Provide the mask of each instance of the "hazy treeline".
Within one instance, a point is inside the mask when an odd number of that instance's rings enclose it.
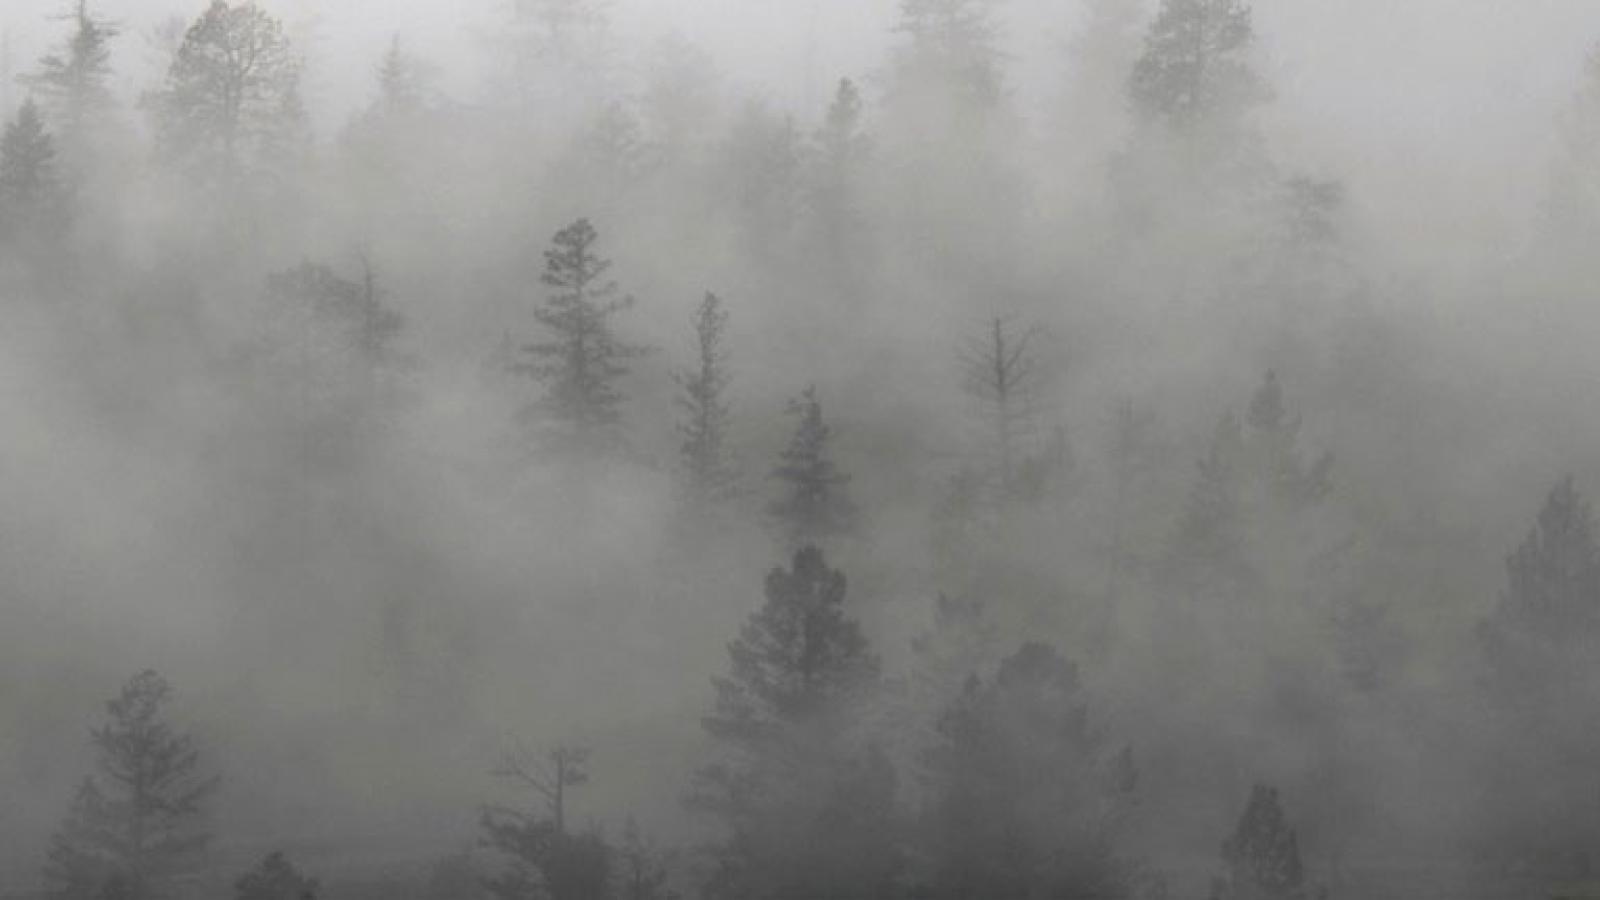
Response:
[[[1514,241],[1483,257],[1442,206],[1387,220],[1362,183],[1267,125],[1279,92],[1245,0],[1084,0],[1051,87],[1018,84],[1000,0],[900,0],[877,68],[836,74],[819,116],[750,95],[687,36],[624,45],[598,0],[517,0],[473,43],[481,89],[457,96],[407,33],[371,62],[365,103],[335,130],[313,128],[304,97],[313,50],[264,5],[180,3],[166,28],[140,36],[82,0],[64,4],[49,55],[16,65],[0,155],[0,794],[0,889],[80,900],[156,900],[232,891],[243,900],[377,894],[446,898],[1214,898],[1545,896],[1599,880],[1600,549],[1586,492],[1596,489],[1592,289],[1600,224],[1600,52],[1579,68],[1567,113],[1528,140],[1553,147]],[[164,77],[128,95],[113,50],[133,40],[160,56]]]

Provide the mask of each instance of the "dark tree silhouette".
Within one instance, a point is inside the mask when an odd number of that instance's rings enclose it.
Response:
[[[317,880],[306,875],[295,868],[280,850],[269,854],[253,869],[241,876],[235,883],[235,900],[316,900],[319,889]]]
[[[845,491],[851,478],[838,469],[828,452],[833,430],[823,421],[821,406],[814,387],[808,387],[800,397],[790,403],[789,412],[798,419],[796,430],[771,475],[781,483],[782,495],[768,506],[768,514],[781,536],[794,548],[848,533],[856,527],[858,509]]]
[[[107,706],[108,721],[92,732],[99,777],[90,776],[81,787],[65,823],[53,837],[45,873],[53,892],[66,900],[102,900],[110,895],[128,900],[152,900],[168,896],[175,879],[193,872],[210,838],[200,825],[205,803],[218,781],[200,775],[199,752],[191,738],[175,731],[161,716],[172,692],[166,680],[148,669],[132,678]]]
[[[858,626],[844,616],[845,576],[829,568],[820,550],[807,546],[795,554],[791,569],[775,569],[766,578],[766,600],[729,646],[729,673],[714,679],[715,704],[702,724],[717,746],[718,759],[696,773],[694,802],[721,820],[728,838],[718,849],[709,895],[722,898],[879,897],[890,886],[900,865],[892,826],[894,771],[880,753],[856,750],[850,737],[859,724],[861,705],[878,686],[879,664]]]
[[[1162,123],[1179,131],[1234,128],[1244,113],[1270,96],[1269,90],[1250,65],[1248,56],[1254,37],[1250,7],[1242,0],[1163,0],[1159,13],[1146,35],[1144,52],[1136,62],[1128,85],[1133,109],[1146,120]]]
[[[1225,874],[1212,882],[1211,900],[1304,900],[1315,895],[1307,886],[1296,834],[1287,821],[1279,802],[1276,789],[1258,785],[1253,790],[1248,804],[1232,836],[1224,843],[1222,851]]]
[[[695,367],[676,374],[676,380],[681,390],[677,402],[684,415],[677,427],[683,440],[681,451],[686,478],[691,494],[700,501],[727,500],[737,489],[737,473],[727,444],[731,413],[726,394],[731,378],[725,341],[728,314],[719,298],[709,291],[696,310],[694,320],[697,356]]]
[[[946,710],[938,723],[938,741],[925,756],[924,774],[933,796],[926,821],[927,896],[960,900],[1047,897],[1119,898],[1131,895],[1133,871],[1114,854],[1112,827],[1135,783],[1130,754],[1107,753],[1102,737],[1090,725],[1076,666],[1046,644],[1028,643],[1002,662],[992,683],[971,675],[963,692]]]
[[[597,254],[598,234],[588,220],[582,218],[555,234],[552,248],[545,251],[545,270],[540,281],[553,290],[543,307],[534,311],[535,319],[549,331],[551,339],[525,346],[524,353],[531,359],[519,368],[545,386],[545,396],[539,409],[559,432],[555,441],[573,449],[592,450],[614,447],[621,441],[617,433],[623,396],[616,384],[628,371],[625,361],[645,354],[648,348],[623,342],[614,332],[611,321],[616,314],[633,305],[633,297],[620,293],[617,284],[606,277],[612,263]]]
[[[566,822],[568,789],[588,782],[588,748],[559,745],[539,755],[520,750],[508,756],[495,773],[531,791],[546,806],[543,812],[498,806],[484,810],[480,821],[484,843],[505,858],[506,868],[485,884],[491,893],[502,900],[525,900],[547,896],[551,900],[588,900],[605,895],[613,864],[612,851],[597,833],[570,834]]]
[[[986,323],[983,334],[968,341],[962,349],[961,358],[965,389],[977,401],[987,434],[988,455],[997,495],[1003,502],[1017,494],[1020,456],[1025,452],[1025,442],[1032,436],[1039,371],[1031,343],[1038,331],[1032,328],[1019,329],[1003,317],[996,316]]]

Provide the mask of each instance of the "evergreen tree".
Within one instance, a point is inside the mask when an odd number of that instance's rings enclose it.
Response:
[[[1250,8],[1243,0],[1163,0],[1161,9],[1146,35],[1144,52],[1136,62],[1129,83],[1129,95],[1136,112],[1147,121],[1158,122],[1182,134],[1202,129],[1226,131],[1240,127],[1244,114],[1271,95],[1247,58],[1255,39]]]
[[[239,878],[235,883],[235,900],[316,900],[319,889],[318,881],[298,871],[280,850],[267,855],[256,867]]]
[[[1307,886],[1295,832],[1288,824],[1274,788],[1257,785],[1233,835],[1224,843],[1222,852],[1226,874],[1212,882],[1211,900],[1305,900],[1313,895]]]
[[[1249,578],[1249,570],[1245,555],[1245,518],[1239,468],[1243,442],[1241,427],[1236,417],[1230,412],[1219,420],[1206,456],[1198,462],[1196,476],[1167,551],[1165,570],[1195,598],[1210,592],[1228,592]]]
[[[678,427],[683,440],[681,449],[685,471],[692,495],[702,500],[725,500],[736,490],[736,474],[727,443],[730,414],[726,393],[731,377],[728,368],[728,353],[724,346],[728,315],[720,299],[709,291],[696,310],[694,324],[698,357],[697,366],[675,376],[683,394],[676,400],[686,416]]]
[[[842,79],[821,126],[813,135],[809,160],[808,193],[811,250],[830,279],[829,286],[843,299],[859,301],[865,299],[867,272],[873,250],[867,214],[863,204],[871,144],[862,127],[863,103],[860,91],[850,79]]]
[[[1559,678],[1556,672],[1576,662],[1569,654],[1587,648],[1600,630],[1600,548],[1596,544],[1591,506],[1578,492],[1570,475],[1551,489],[1530,533],[1506,562],[1508,581],[1497,608],[1484,627],[1493,659],[1506,676],[1534,674],[1532,667]]]
[[[823,421],[821,406],[814,387],[808,387],[800,397],[790,402],[789,413],[798,419],[796,430],[771,475],[782,483],[782,495],[768,506],[768,514],[778,531],[792,548],[848,533],[855,528],[858,512],[845,490],[851,478],[838,469],[828,453],[833,432]]]
[[[986,684],[975,675],[939,720],[939,740],[923,764],[933,795],[927,816],[927,896],[955,900],[1001,900],[1040,897],[1123,898],[1131,895],[1131,869],[1113,853],[1112,827],[1134,785],[1130,754],[1107,754],[1101,736],[1090,725],[1075,665],[1046,644],[1028,643],[1002,662],[992,682]]]
[[[74,25],[73,33],[61,50],[40,58],[38,72],[23,79],[42,99],[66,145],[74,155],[83,153],[82,144],[93,129],[96,119],[104,115],[114,102],[108,82],[111,74],[110,59],[110,42],[118,33],[117,29],[92,13],[88,0],[77,0],[70,18]]]
[[[380,63],[377,74],[378,90],[372,109],[374,114],[393,119],[403,119],[414,116],[426,108],[430,101],[432,71],[423,60],[403,46],[398,34],[392,37],[389,47]]]
[[[545,395],[540,409],[559,432],[556,443],[577,449],[592,450],[613,447],[621,441],[617,431],[623,397],[616,383],[629,371],[624,361],[643,355],[648,348],[623,342],[615,335],[610,319],[633,304],[633,297],[620,293],[616,282],[606,278],[612,262],[599,256],[595,246],[599,236],[587,219],[580,219],[556,234],[553,248],[545,251],[545,270],[540,281],[553,290],[543,307],[534,311],[535,319],[549,331],[551,339],[525,346],[524,351],[531,359],[519,368],[544,385]]]
[[[86,778],[62,827],[53,837],[45,873],[53,892],[64,900],[162,900],[170,896],[176,879],[193,871],[210,838],[200,827],[205,802],[218,782],[200,775],[199,752],[190,736],[176,732],[161,714],[172,693],[167,681],[148,669],[132,678],[107,706],[108,721],[91,733],[100,776]]]
[[[894,771],[880,752],[859,749],[862,706],[879,685],[879,664],[858,626],[844,615],[845,575],[829,568],[820,550],[808,546],[796,552],[791,569],[775,569],[766,577],[766,603],[748,619],[729,648],[728,674],[714,679],[715,704],[702,724],[716,745],[719,759],[696,773],[694,800],[722,821],[728,836],[716,853],[716,870],[706,892],[712,897],[757,900],[798,897],[864,898],[885,896],[899,866],[892,825]]]
[[[791,118],[778,116],[759,100],[746,103],[735,119],[722,152],[719,179],[744,252],[773,267],[789,262],[799,233],[803,195],[803,144]]]
[[[0,140],[0,238],[18,239],[28,236],[47,239],[54,236],[64,223],[64,200],[55,167],[56,150],[52,139],[45,129],[37,106],[30,97],[22,106],[13,120],[7,124]]]
[[[173,165],[207,182],[232,189],[249,178],[271,175],[293,156],[305,122],[299,93],[300,63],[278,21],[249,0],[231,5],[223,0],[214,0],[187,30],[168,70],[165,87],[150,98],[158,140]]]

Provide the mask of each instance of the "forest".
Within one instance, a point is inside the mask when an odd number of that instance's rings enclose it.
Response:
[[[1489,72],[1512,86],[1491,98],[1468,81],[1421,119],[1309,89],[1338,41],[1283,38],[1314,4],[1197,0],[810,0],[761,8],[799,48],[782,91],[726,60],[778,55],[740,27],[712,28],[711,0],[472,0],[477,25],[454,36],[406,25],[446,0],[399,4],[339,36],[298,0],[48,0],[0,11],[0,900],[1546,900],[1600,897],[1600,539],[1589,498],[1600,489],[1600,418],[1586,415],[1600,381],[1600,43],[1600,9],[1533,37],[1485,17],[1480,48],[1419,27],[1391,39],[1418,58],[1508,59],[1495,40],[1536,47],[1541,67]],[[1420,64],[1362,69],[1354,91],[1422,96]],[[872,50],[871,64],[831,72],[845,45]],[[1343,35],[1386,27],[1355,2]],[[640,39],[643,8],[677,27]],[[1561,87],[1548,109],[1531,100],[1546,74]],[[1465,2],[1439,16],[1491,16]],[[882,13],[870,34],[849,11]]]

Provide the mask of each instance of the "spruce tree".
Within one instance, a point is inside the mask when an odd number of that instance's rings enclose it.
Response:
[[[633,305],[633,297],[621,293],[615,281],[606,278],[612,263],[597,253],[598,234],[587,219],[580,219],[555,234],[552,248],[545,251],[545,270],[540,281],[552,290],[543,307],[534,311],[535,319],[548,330],[550,339],[525,346],[524,352],[530,359],[518,368],[542,384],[546,393],[539,408],[555,431],[553,443],[559,448],[596,451],[615,447],[622,442],[618,430],[622,397],[617,382],[629,372],[626,361],[647,353],[647,347],[624,342],[613,332],[612,317]]]
[[[683,440],[681,450],[686,478],[692,495],[702,501],[726,500],[736,489],[737,474],[727,445],[730,414],[726,393],[731,377],[728,368],[728,353],[724,346],[728,315],[722,301],[709,291],[696,309],[694,321],[698,365],[675,376],[682,393],[676,400],[685,415],[678,428]]]
[[[1033,328],[1020,329],[1004,317],[995,316],[986,323],[982,334],[968,341],[960,354],[966,392],[977,402],[986,435],[987,456],[994,496],[1003,504],[1017,498],[1019,491],[1019,470],[1028,440],[1032,437],[1039,375],[1037,359],[1031,344],[1037,333]]]
[[[851,478],[838,469],[828,452],[833,431],[823,420],[821,406],[814,387],[808,387],[789,407],[789,413],[797,419],[796,429],[772,474],[781,484],[781,495],[768,506],[768,515],[782,538],[793,548],[849,533],[856,527],[858,509],[845,491]]]
[[[1274,788],[1258,785],[1253,790],[1248,804],[1232,836],[1224,843],[1222,851],[1225,874],[1212,882],[1211,900],[1304,900],[1313,895],[1307,886],[1296,834],[1287,821]]]
[[[707,892],[711,897],[768,900],[789,897],[867,898],[884,896],[900,864],[892,827],[894,775],[883,754],[862,747],[859,733],[863,708],[878,686],[880,667],[858,625],[845,616],[846,578],[828,567],[821,550],[807,546],[795,553],[790,569],[776,568],[766,577],[765,604],[748,619],[730,645],[728,674],[713,679],[716,700],[703,725],[716,746],[717,759],[697,772],[693,802],[719,819],[726,831]]]
[[[201,774],[199,752],[192,738],[178,732],[162,717],[172,689],[157,673],[147,670],[133,677],[107,706],[108,721],[92,732],[92,743],[97,753],[98,775],[86,778],[61,829],[53,836],[45,874],[53,892],[64,900],[162,900],[170,895],[176,879],[194,871],[210,839],[201,826],[206,801],[218,782]]]

